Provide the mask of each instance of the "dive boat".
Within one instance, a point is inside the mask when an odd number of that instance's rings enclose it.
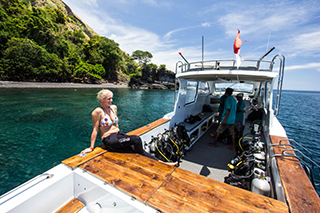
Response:
[[[295,141],[287,138],[286,132],[277,118],[279,110],[284,73],[285,57],[279,54],[274,56],[270,61],[263,60],[272,50],[257,60],[242,60],[240,65],[235,59],[203,61],[189,63],[187,60],[176,62],[176,76],[178,88],[174,111],[153,122],[133,131],[128,134],[141,136],[146,150],[163,161],[173,162],[178,161],[178,166],[171,166],[135,153],[121,153],[107,151],[103,145],[98,146],[91,152],[84,155],[77,155],[63,161],[55,167],[8,192],[0,197],[0,212],[154,212],[320,212],[320,200],[315,188],[316,184],[313,179],[314,168],[319,170],[319,166],[312,158],[308,151]],[[239,148],[237,152],[227,149],[229,138],[223,135],[215,148],[208,146],[207,142],[212,142],[219,122],[219,100],[227,87],[235,89],[233,95],[243,93],[246,106],[243,120],[244,128],[242,136],[237,142]],[[272,97],[274,85],[277,86],[276,98]],[[259,116],[252,120],[252,112],[259,112]]]

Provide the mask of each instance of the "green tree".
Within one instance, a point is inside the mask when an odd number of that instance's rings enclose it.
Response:
[[[59,77],[59,71],[61,71],[62,61],[56,56],[58,55],[48,53],[44,48],[36,44],[29,39],[17,38],[11,38],[8,43],[8,48],[4,52],[2,60],[1,58],[2,70],[7,70],[5,75],[10,78],[22,80],[30,79],[41,80],[57,80]]]
[[[111,40],[107,38],[97,36],[93,36],[88,42],[84,43],[83,48],[84,53],[86,62],[94,65],[97,64],[102,64],[102,65],[106,71],[106,75],[109,74],[115,74],[117,70],[119,70],[121,67],[123,60],[122,54],[118,44],[112,40]]]
[[[160,69],[166,69],[166,65],[165,64],[161,64],[159,68]]]
[[[94,65],[82,62],[80,62],[80,64],[76,66],[74,76],[76,77],[80,77],[86,79],[87,79],[92,83],[98,80],[102,79],[102,77],[100,77],[105,75],[105,70],[101,64],[98,64]]]
[[[153,55],[149,52],[147,51],[137,50],[132,53],[132,57],[134,60],[138,60],[138,63],[141,64],[146,64],[150,62],[153,57]]]

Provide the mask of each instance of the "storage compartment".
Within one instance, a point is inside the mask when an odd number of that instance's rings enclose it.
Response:
[[[201,118],[201,121],[199,121],[193,124],[185,123],[187,133],[190,139],[190,145],[185,148],[186,150],[190,149],[193,144],[212,126],[218,113],[211,113],[207,112],[205,113],[201,113],[197,115]]]
[[[207,125],[208,127],[207,123],[207,122],[201,125],[201,133],[205,132],[207,129]]]
[[[191,143],[196,142],[194,141],[198,138],[199,130],[200,129],[196,129],[196,130],[192,132],[189,136],[190,137],[190,141]]]

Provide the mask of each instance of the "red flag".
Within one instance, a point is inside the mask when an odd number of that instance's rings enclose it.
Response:
[[[241,46],[243,42],[241,41],[240,36],[240,31],[238,28],[238,32],[234,42],[234,54],[238,54]]]

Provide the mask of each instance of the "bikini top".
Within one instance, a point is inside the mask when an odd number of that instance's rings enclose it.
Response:
[[[114,124],[117,124],[118,123],[118,119],[115,113],[111,107],[109,107],[115,116],[115,118],[113,122],[112,123],[112,119],[107,117],[107,115],[103,108],[100,106],[102,109],[104,113],[104,117],[100,126],[103,127],[101,126],[106,127],[108,127]]]

